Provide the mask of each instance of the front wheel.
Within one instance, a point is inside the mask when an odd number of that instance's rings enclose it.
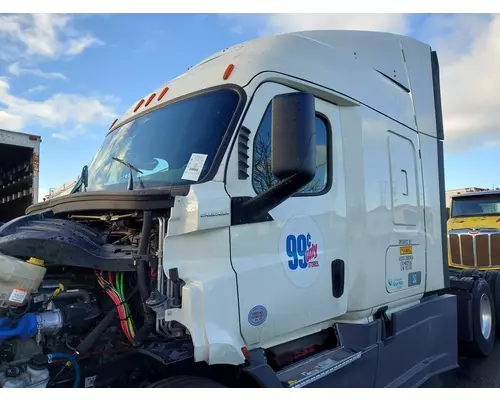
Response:
[[[227,387],[217,382],[204,377],[188,376],[175,376],[166,378],[147,386],[147,388],[224,388]]]

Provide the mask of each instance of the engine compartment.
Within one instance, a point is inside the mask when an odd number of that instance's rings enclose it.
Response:
[[[0,254],[16,258],[17,262],[34,263],[46,271],[37,290],[27,291],[26,299],[0,306],[0,387],[136,387],[155,376],[161,377],[171,364],[192,359],[192,354],[188,331],[177,323],[164,323],[164,312],[168,307],[181,307],[181,282],[173,271],[166,277],[162,269],[162,250],[169,210],[154,210],[110,212],[88,211],[81,213],[56,214],[51,210],[18,218],[0,227]],[[0,259],[0,288],[2,277],[9,276]]]
[[[52,265],[66,265],[76,267],[112,271],[130,271],[135,270],[133,257],[137,254],[140,226],[136,220],[137,214],[132,214],[104,217],[104,221],[93,215],[85,216],[71,216],[69,220],[57,218],[51,211],[18,219],[5,224],[0,231],[0,253],[15,257],[26,258],[34,257]]]

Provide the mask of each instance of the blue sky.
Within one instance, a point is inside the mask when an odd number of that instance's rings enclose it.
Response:
[[[249,15],[143,14],[15,15],[0,15],[0,128],[16,130],[42,135],[40,187],[44,190],[61,185],[79,173],[82,166],[90,160],[114,118],[147,93],[159,87],[205,57],[228,46],[263,35],[303,29],[359,29],[384,30],[411,35],[434,45],[442,54],[443,96],[447,142],[445,159],[447,187],[482,186],[500,185],[497,175],[498,129],[500,125],[497,108],[500,103],[493,88],[500,86],[500,77],[487,77],[492,68],[478,55],[489,51],[490,61],[500,60],[500,52],[492,38],[500,33],[500,19],[487,15],[402,15],[398,14],[358,15],[305,14],[299,15]]]

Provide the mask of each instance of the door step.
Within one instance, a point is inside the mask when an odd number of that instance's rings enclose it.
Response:
[[[327,350],[288,367],[284,369],[277,374],[281,382],[290,388],[298,388],[303,387],[324,377],[348,365],[361,357],[361,352],[355,352],[342,347],[331,350]]]

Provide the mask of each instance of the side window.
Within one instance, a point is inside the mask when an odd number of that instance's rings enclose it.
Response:
[[[254,155],[252,180],[254,188],[257,194],[260,194],[278,182],[272,173],[271,154],[271,105],[269,105],[257,131],[254,143]],[[327,188],[328,182],[328,129],[327,122],[322,116],[316,115],[316,174],[313,180],[299,191],[300,194],[307,194],[309,195],[320,194]]]

